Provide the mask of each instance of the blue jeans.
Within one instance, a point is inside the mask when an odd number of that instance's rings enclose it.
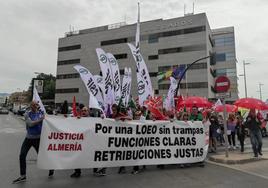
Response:
[[[262,150],[262,135],[260,130],[256,131],[250,131],[250,138],[252,146],[253,151],[255,155],[259,155],[257,154],[260,153]]]
[[[26,175],[26,159],[28,152],[32,146],[33,146],[37,153],[38,153],[40,140],[39,138],[37,139],[31,139],[25,138],[21,147],[20,156],[19,155],[20,165],[20,175]]]

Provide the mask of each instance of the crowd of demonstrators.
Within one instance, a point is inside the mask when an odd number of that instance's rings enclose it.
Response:
[[[240,112],[235,113],[229,113],[228,119],[226,120],[227,124],[227,132],[228,140],[224,140],[224,119],[222,115],[210,109],[201,109],[194,105],[191,109],[184,108],[178,111],[166,111],[163,107],[158,110],[164,115],[160,118],[167,120],[174,121],[174,119],[181,121],[202,121],[205,126],[209,126],[209,152],[217,152],[218,145],[223,145],[223,143],[228,142],[229,144],[229,148],[235,150],[236,148],[236,134],[240,144],[241,152],[244,152],[244,143],[246,136],[246,128],[248,128],[250,133],[250,138],[255,158],[262,154],[262,144],[261,123],[254,109],[251,109],[247,117],[244,119]],[[20,177],[14,180],[13,183],[18,183],[26,180],[26,157],[29,149],[33,146],[38,153],[42,123],[42,122],[45,117],[42,111],[39,110],[38,103],[33,101],[31,104],[31,110],[25,114],[27,134],[25,139],[23,142],[20,153]],[[106,116],[117,121],[134,120],[158,120],[159,118],[144,106],[140,106],[137,104],[133,107],[125,107],[119,103],[119,105],[115,104],[111,105],[111,112]],[[94,117],[104,117],[101,111],[96,109],[90,109],[81,104],[77,105],[77,118]],[[70,113],[67,101],[65,101],[61,107],[60,112],[67,118],[69,113]],[[93,168],[93,174],[97,176],[106,176],[106,168],[99,168],[101,169]],[[75,169],[71,176],[73,178],[77,178],[81,176],[81,169]],[[140,172],[140,166],[134,166],[133,169],[132,174],[136,174]],[[120,166],[118,172],[120,174],[125,173],[127,168]],[[54,170],[49,170],[49,176],[53,176]],[[181,164],[180,167],[190,166],[193,164]],[[200,166],[204,166],[204,161],[197,163]],[[157,165],[157,167],[164,168],[164,165]],[[142,170],[147,169],[144,165]]]

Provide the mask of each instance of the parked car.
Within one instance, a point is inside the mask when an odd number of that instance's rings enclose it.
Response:
[[[8,109],[1,107],[0,108],[0,114],[9,114],[9,113]]]
[[[52,115],[53,115],[53,111],[54,111],[52,106],[46,105],[44,105],[45,109],[47,114]]]
[[[22,108],[17,111],[17,115],[19,115],[24,116],[25,112],[30,109],[28,108],[30,107],[24,107]]]

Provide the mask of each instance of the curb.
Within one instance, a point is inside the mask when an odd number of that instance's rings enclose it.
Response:
[[[216,158],[212,156],[208,158],[208,160],[213,162],[227,164],[229,165],[242,164],[253,162],[264,160],[268,160],[267,158],[253,158],[241,159],[235,160],[227,158],[228,159],[222,159]]]

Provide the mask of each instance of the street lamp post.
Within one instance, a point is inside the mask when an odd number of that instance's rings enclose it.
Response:
[[[258,91],[260,94],[260,100],[262,100],[262,86],[265,84],[259,83],[259,91]]]
[[[246,77],[246,73],[245,66],[251,64],[249,63],[245,63],[247,62],[243,61],[243,68],[244,74],[239,75],[239,76],[243,76],[244,77],[244,81],[245,93],[245,98],[247,98],[247,86]]]
[[[177,87],[175,91],[175,96],[177,96],[180,85],[181,82],[187,71],[191,66],[200,61],[211,57],[213,55],[208,55],[210,56],[203,57],[199,59],[198,59],[190,64],[190,65],[186,67],[186,68],[180,77],[179,81],[178,82]]]

